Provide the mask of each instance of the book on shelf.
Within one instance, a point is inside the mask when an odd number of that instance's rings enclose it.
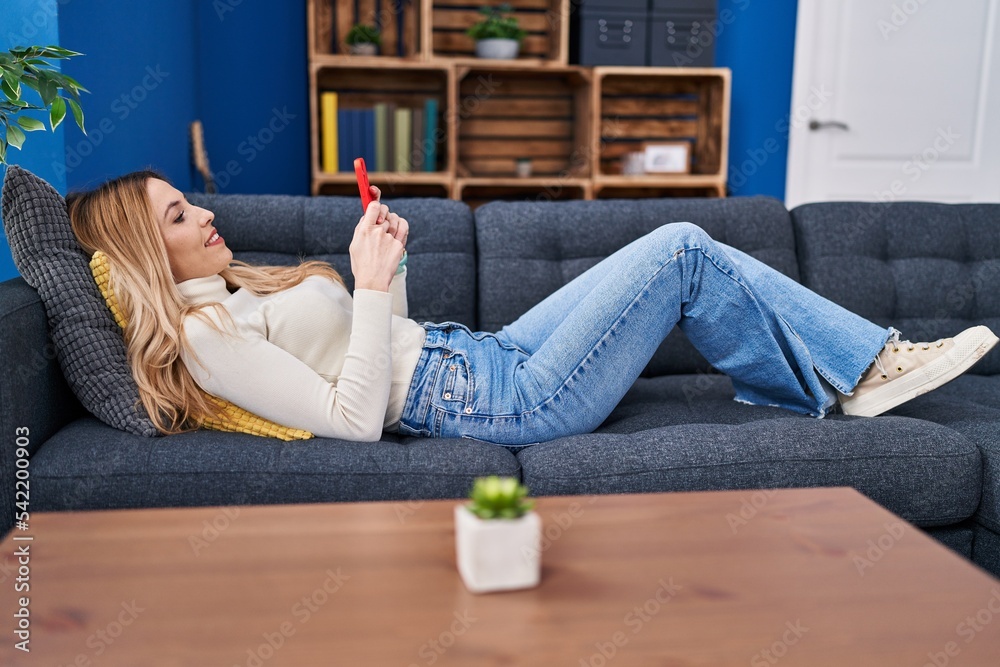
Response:
[[[387,124],[388,119],[387,115],[388,105],[385,103],[378,103],[373,106],[375,130],[375,158],[372,167],[372,171],[388,171],[387,166],[388,162],[387,143]]]
[[[356,157],[363,157],[371,172],[436,172],[438,135],[438,101],[434,98],[414,99],[412,103],[382,102],[365,107],[349,106],[350,101],[333,91],[321,91],[321,164],[324,172],[353,172],[353,162]]]
[[[424,159],[424,150],[423,146],[424,132],[424,109],[419,107],[412,110],[412,135],[410,153],[410,161],[411,171],[416,172],[423,171]]]
[[[437,154],[438,104],[437,98],[426,98],[424,105],[425,130],[424,143],[424,170],[428,172],[436,172]]]
[[[332,91],[324,91],[321,96],[321,106],[322,170],[328,173],[336,173],[339,169],[338,124],[337,93]]]
[[[410,160],[410,155],[412,138],[412,109],[408,107],[397,107],[395,114],[395,148],[396,171],[405,173],[411,171]]]

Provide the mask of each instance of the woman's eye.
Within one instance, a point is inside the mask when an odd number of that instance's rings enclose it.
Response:
[[[184,218],[184,211],[181,211],[181,212],[175,220],[174,222],[176,223],[178,222],[182,222]]]

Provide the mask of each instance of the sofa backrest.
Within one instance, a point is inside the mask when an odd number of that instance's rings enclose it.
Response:
[[[550,294],[626,244],[669,222],[691,222],[701,227],[715,239],[738,248],[797,280],[798,272],[790,216],[781,202],[768,196],[724,199],[624,199],[557,202],[491,202],[476,209],[475,220],[479,257],[479,329],[497,332]],[[711,367],[676,327],[658,350],[643,374],[647,376],[708,371]]]
[[[359,198],[339,196],[239,195],[187,193],[190,203],[212,210],[215,215],[215,224],[238,260],[254,264],[295,265],[305,258],[328,261],[343,277],[351,291],[354,284],[349,251],[355,229],[363,213]],[[407,295],[410,318],[419,321],[456,321],[471,327],[475,325],[476,275],[476,253],[472,212],[465,203],[447,199],[422,197],[390,199],[385,197],[385,204],[411,224],[407,247],[408,258]]]
[[[913,202],[873,203],[831,202],[801,205],[791,212],[797,243],[802,282],[816,292],[881,325],[899,328],[903,338],[914,342],[949,337],[970,326],[984,324],[1000,332],[1000,204],[948,204]],[[970,371],[986,375],[1000,374],[1000,354],[995,348]]]

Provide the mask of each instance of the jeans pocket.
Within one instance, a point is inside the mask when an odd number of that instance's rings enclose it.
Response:
[[[473,379],[466,356],[459,353],[453,353],[443,359],[443,377],[441,399],[445,405],[465,409],[472,396],[473,386]]]

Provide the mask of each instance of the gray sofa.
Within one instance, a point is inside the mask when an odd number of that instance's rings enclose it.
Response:
[[[0,425],[12,441],[17,426],[30,429],[31,511],[176,506],[456,498],[465,496],[475,476],[494,474],[521,476],[535,495],[611,493],[818,486],[852,486],[996,575],[1000,575],[1000,356],[993,351],[968,374],[877,419],[834,414],[820,420],[777,409],[735,403],[730,380],[713,370],[677,330],[673,331],[621,404],[594,433],[521,447],[504,447],[472,440],[419,440],[386,433],[379,444],[318,439],[288,442],[247,435],[207,431],[147,439],[108,427],[84,411],[67,386],[48,340],[45,311],[35,291],[19,278],[0,283]],[[775,199],[757,197],[714,200],[678,199],[553,202],[492,202],[472,212],[460,202],[433,198],[386,199],[391,208],[410,221],[408,292],[411,317],[418,321],[456,321],[478,330],[496,331],[562,285],[629,241],[668,222],[689,221],[881,325],[894,325],[912,340],[937,339],[978,323],[1000,330],[1000,205],[974,205],[826,203],[803,206],[789,212]],[[217,226],[238,258],[253,263],[296,263],[301,257],[329,260],[352,285],[348,248],[360,211],[356,198],[189,194],[190,201],[215,211]],[[13,446],[0,450],[5,491],[0,506],[4,530],[13,524]]]

